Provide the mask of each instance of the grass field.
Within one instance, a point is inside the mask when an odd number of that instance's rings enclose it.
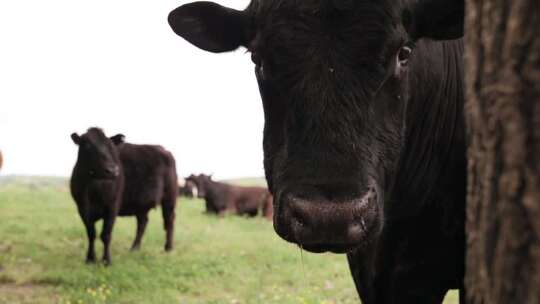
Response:
[[[344,255],[317,255],[300,252],[298,248],[279,239],[273,231],[271,223],[263,219],[249,219],[234,217],[221,218],[204,215],[202,201],[182,199],[178,201],[176,228],[176,249],[171,253],[163,253],[164,235],[160,211],[153,210],[140,252],[133,253],[128,250],[135,233],[135,218],[119,218],[113,231],[112,252],[113,265],[109,267],[84,265],[84,260],[87,243],[84,230],[68,191],[65,180],[42,178],[2,178],[0,180],[0,303],[219,303],[359,303]],[[450,293],[444,304],[458,303],[456,293]],[[97,254],[101,256],[102,244],[97,241]]]

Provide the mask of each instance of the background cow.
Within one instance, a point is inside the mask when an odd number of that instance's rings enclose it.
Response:
[[[124,142],[124,136],[120,134],[107,138],[101,129],[92,128],[81,136],[75,133],[71,135],[73,142],[79,146],[78,157],[72,174],[70,186],[72,195],[77,205],[79,213],[86,228],[89,242],[87,257],[86,261],[90,263],[95,262],[94,240],[96,235],[95,228],[95,222],[103,218],[103,227],[101,236],[104,246],[103,260],[107,264],[111,264],[110,247],[111,234],[116,216],[137,216],[137,230],[135,239],[132,246],[132,250],[138,249],[148,221],[148,211],[161,203],[166,235],[165,251],[173,249],[173,238],[176,200],[177,192],[177,177],[174,158],[171,153],[159,146],[129,144]]]
[[[448,288],[463,288],[464,258],[465,147],[463,117],[462,41],[463,27],[464,4],[459,0],[322,0],[253,0],[243,12],[209,2],[196,2],[179,7],[169,14],[169,23],[175,32],[199,48],[213,52],[233,51],[242,45],[250,51],[262,98],[265,117],[264,140],[264,163],[268,185],[274,197],[274,228],[282,238],[312,252],[347,253],[352,274],[363,303],[441,303]]]
[[[269,219],[272,219],[273,213],[273,208],[272,204],[273,198],[266,188],[260,187],[247,187],[232,185],[225,183],[213,181],[211,176],[201,174],[197,176],[192,175],[185,180],[195,183],[198,190],[198,197],[204,198],[206,206],[206,212],[213,213],[221,215],[225,213],[230,213],[240,215],[255,216],[259,214]]]
[[[196,186],[194,182],[190,180],[184,180],[183,184],[179,184],[178,189],[178,195],[182,197],[192,198],[197,196],[197,190]]]
[[[1,150],[0,152],[0,171],[2,169],[3,161],[3,156]]]

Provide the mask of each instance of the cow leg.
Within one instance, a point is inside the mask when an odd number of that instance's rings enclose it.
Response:
[[[131,248],[132,252],[133,251],[140,249],[141,240],[146,228],[148,221],[148,213],[146,212],[144,213],[139,214],[136,216],[137,222],[137,227],[136,236]]]
[[[91,263],[95,263],[96,261],[95,249],[94,246],[96,234],[95,225],[95,221],[91,219],[86,219],[84,220],[83,220],[85,225],[88,239],[88,248],[87,252],[86,263],[90,264]]]
[[[162,212],[164,224],[164,228],[166,231],[166,238],[165,251],[171,251],[173,248],[174,230],[175,210],[175,206],[176,202],[174,198],[173,200],[163,201],[162,204]]]
[[[110,249],[110,243],[112,235],[112,230],[114,225],[115,219],[115,214],[111,212],[109,212],[104,216],[103,223],[103,227],[101,235],[101,239],[103,243],[104,246],[103,259],[104,264],[108,266],[109,265],[111,264]]]

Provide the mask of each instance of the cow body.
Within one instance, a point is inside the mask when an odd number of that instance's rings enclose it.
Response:
[[[441,303],[448,289],[459,288],[463,291],[465,237],[464,232],[466,169],[463,111],[463,47],[462,43],[464,6],[462,1],[433,0],[373,1],[324,0],[318,1],[252,0],[246,11],[238,11],[207,2],[186,4],[171,12],[168,21],[175,32],[199,48],[213,52],[226,52],[243,45],[251,52],[265,113],[264,143],[264,165],[269,188],[274,197],[274,227],[279,236],[311,252],[346,253],[356,286],[363,304],[420,303]]]
[[[195,183],[197,187],[199,197],[205,199],[206,212],[221,215],[227,213],[253,217],[259,214],[271,220],[273,215],[272,202],[272,197],[266,188],[260,187],[248,187],[232,185],[225,183],[213,181],[210,176],[202,175],[188,177],[186,181],[191,181]]]
[[[94,225],[96,221],[103,219],[103,227],[101,238],[105,246],[103,259],[106,264],[111,262],[109,250],[112,230],[116,216],[135,216],[137,220],[137,234],[132,246],[132,250],[138,249],[148,221],[148,212],[159,204],[161,205],[166,233],[166,250],[171,250],[173,245],[175,210],[177,191],[177,178],[174,158],[171,153],[159,146],[143,145],[137,145],[120,142],[115,145],[99,129],[93,128],[81,136],[73,135],[74,141],[80,146],[78,159],[72,174],[70,185],[72,195],[77,205],[79,213],[86,227],[89,243],[87,258],[87,262],[95,262],[94,241],[96,233]]]

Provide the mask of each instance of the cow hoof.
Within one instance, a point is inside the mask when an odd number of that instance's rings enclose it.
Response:
[[[136,245],[138,246],[132,246],[130,250],[130,251],[134,252],[135,251],[139,251],[140,249],[140,245]]]
[[[173,250],[173,246],[171,245],[166,245],[165,247],[165,251],[168,252],[172,251]]]
[[[94,258],[87,258],[86,260],[86,264],[91,265],[96,263],[96,259]]]
[[[103,265],[106,267],[108,267],[112,265],[111,261],[109,260],[103,260]]]

